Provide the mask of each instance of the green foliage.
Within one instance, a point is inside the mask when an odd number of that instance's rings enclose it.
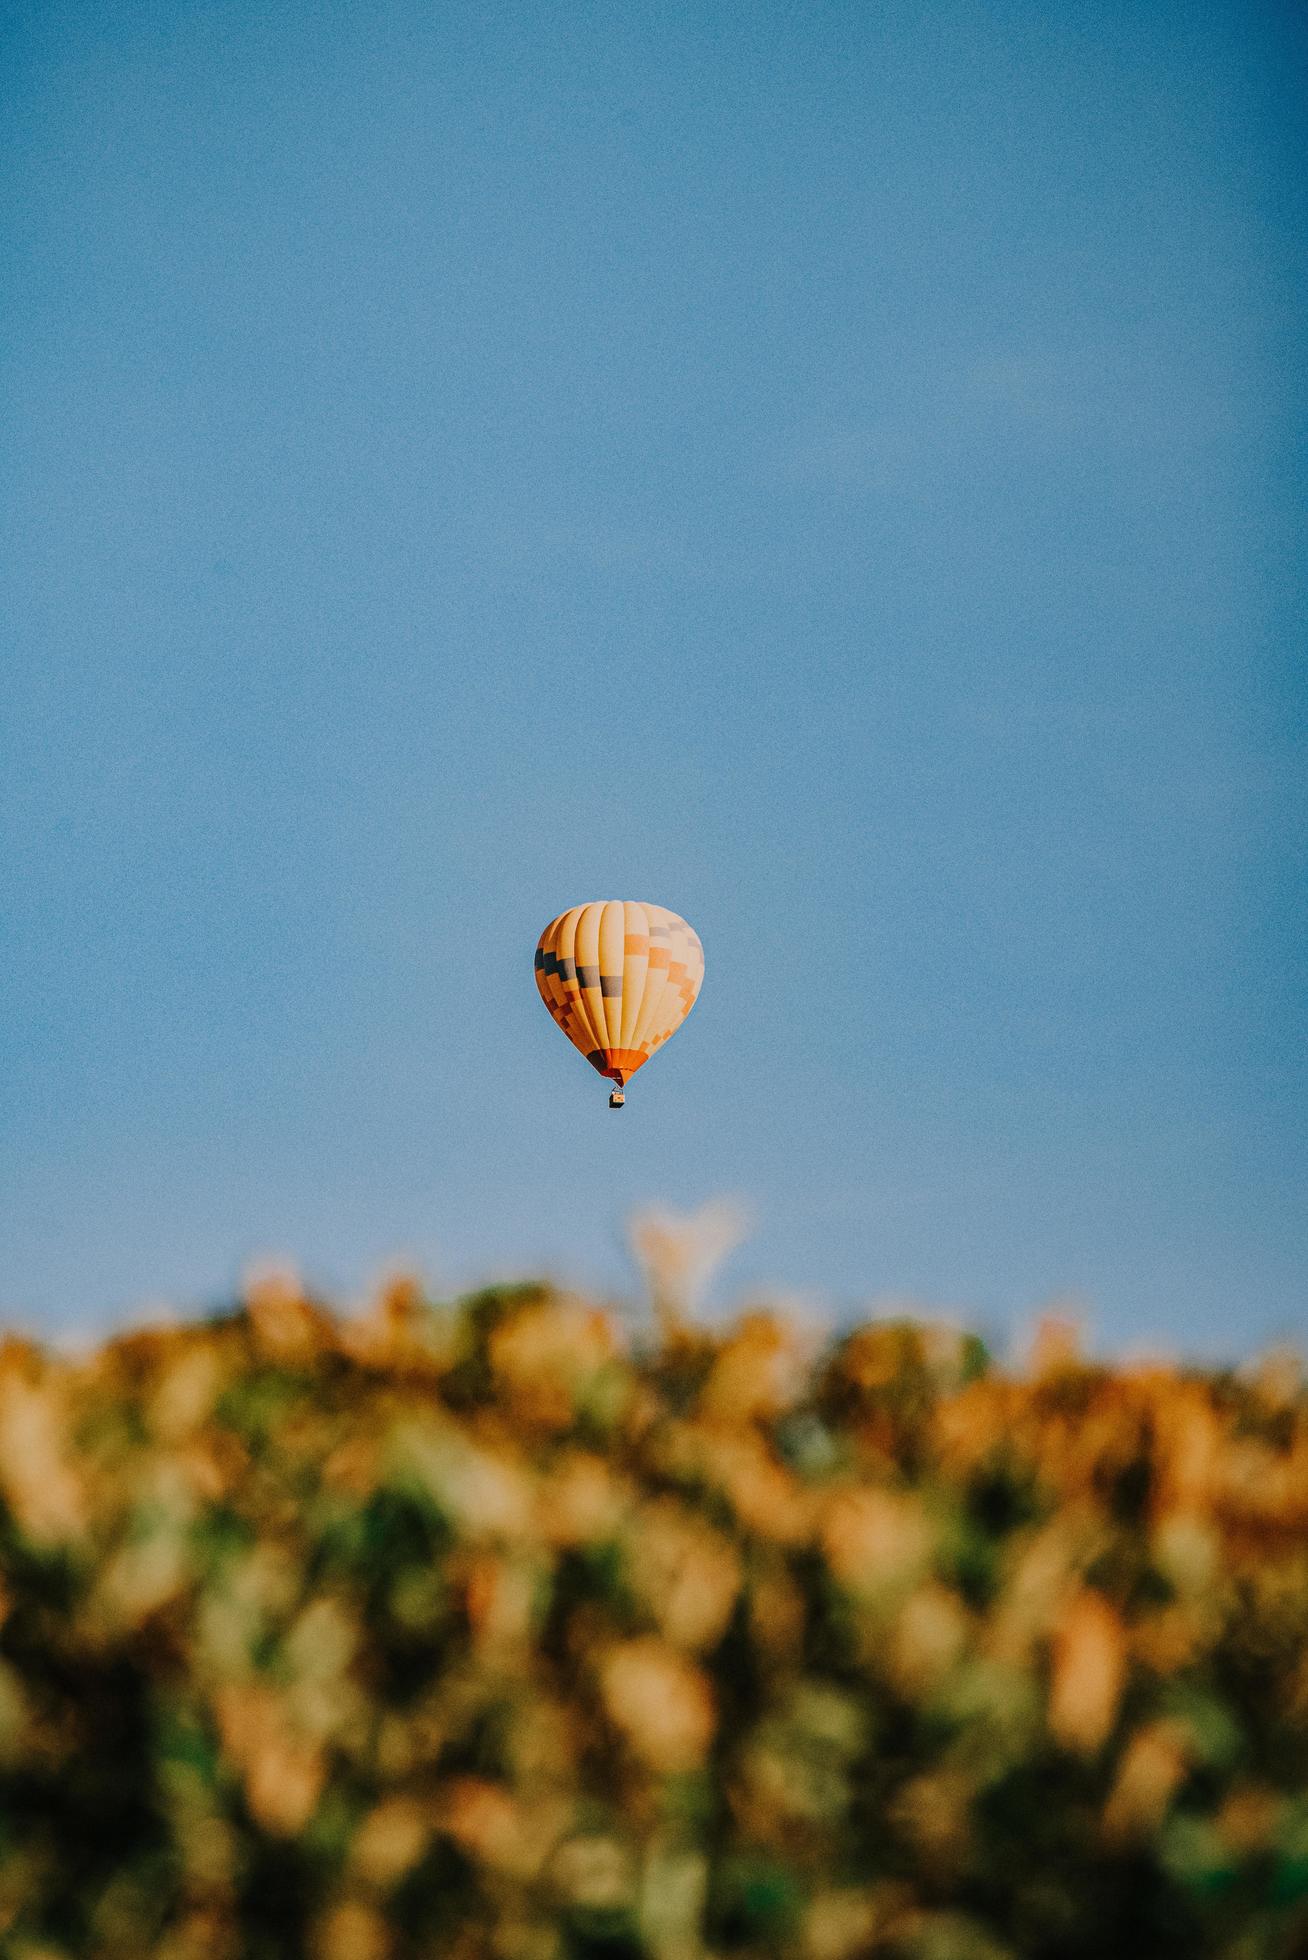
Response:
[[[905,1321],[860,1327],[817,1356],[782,1318],[754,1313],[718,1335],[672,1323],[658,1348],[633,1351],[607,1314],[538,1286],[486,1291],[451,1309],[402,1284],[347,1322],[270,1279],[234,1313],[194,1327],[141,1331],[71,1360],[11,1339],[0,1350],[0,1951],[7,1960],[421,1960],[1100,1960],[1291,1960],[1308,1953],[1308,1406],[1296,1367],[1282,1357],[1244,1374],[1088,1367],[1053,1329],[1019,1375],[999,1371],[973,1336]]]

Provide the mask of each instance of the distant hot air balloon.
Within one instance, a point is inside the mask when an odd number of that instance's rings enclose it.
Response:
[[[680,1026],[697,998],[704,972],[703,948],[694,930],[676,914],[660,906],[632,901],[607,901],[573,907],[552,921],[542,934],[535,955],[535,979],[546,1008],[571,1041],[602,1075],[615,1081],[609,1107],[622,1107],[624,1084]]]

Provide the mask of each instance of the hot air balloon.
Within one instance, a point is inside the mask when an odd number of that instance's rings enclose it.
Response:
[[[703,950],[697,935],[683,918],[661,906],[634,901],[606,901],[572,907],[553,920],[542,934],[535,953],[535,975],[539,993],[554,1020],[597,1071],[615,1083],[609,1107],[623,1107],[625,1083],[682,1024],[698,996],[704,972]]]

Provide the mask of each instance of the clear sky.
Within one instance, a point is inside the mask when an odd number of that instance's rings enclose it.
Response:
[[[5,9],[3,156],[4,361],[3,1012],[0,1016],[0,1308],[44,1327],[106,1325],[144,1301],[215,1302],[253,1255],[287,1253],[319,1284],[351,1291],[396,1255],[417,1258],[441,1285],[543,1268],[585,1283],[627,1285],[621,1223],[634,1203],[743,1195],[758,1223],[722,1287],[779,1286],[847,1310],[905,1294],[1000,1329],[1056,1294],[1084,1298],[1104,1341],[1230,1353],[1308,1326],[1304,678],[1308,30],[1290,4],[722,3],[17,0]],[[540,928],[567,904],[620,895],[684,912],[707,949],[700,1005],[618,1114],[538,1003],[530,966]]]

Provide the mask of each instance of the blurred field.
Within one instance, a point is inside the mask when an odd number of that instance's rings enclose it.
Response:
[[[809,1960],[1065,1960],[1113,1954],[1262,1960],[1308,1954],[1308,1404],[1296,1365],[1275,1358],[1239,1374],[1090,1366],[1051,1328],[1020,1372],[996,1370],[977,1340],[941,1327],[874,1323],[817,1352],[783,1319],[757,1313],[714,1335],[668,1317],[660,1341],[634,1345],[604,1311],[536,1288],[489,1292],[447,1309],[396,1283],[361,1316],[339,1321],[273,1277],[227,1318],[131,1335],[70,1359],[11,1338],[0,1351],[0,1946],[6,1960],[264,1960],[296,1954],[331,1960],[618,1960],[797,1955]]]

